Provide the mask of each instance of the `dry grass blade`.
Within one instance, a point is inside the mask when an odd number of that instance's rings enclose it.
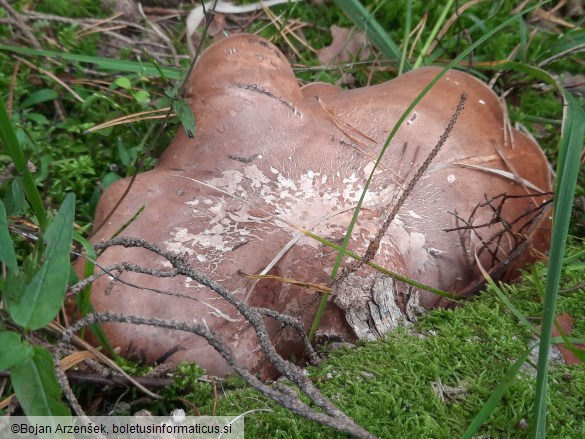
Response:
[[[377,142],[366,134],[344,121],[338,116],[325,104],[321,98],[317,96],[316,98],[321,107],[324,109],[334,123],[344,134],[355,142],[367,146],[356,139],[347,132],[344,128],[354,132],[373,143],[377,145]]]
[[[20,61],[17,61],[14,66],[13,72],[11,78],[6,107],[9,118],[12,116],[12,112],[14,99],[14,92],[16,85],[16,79],[21,65]]]
[[[170,111],[170,107],[160,109],[156,110],[152,110],[136,113],[129,115],[123,116],[97,125],[89,129],[84,132],[85,134],[94,132],[98,131],[102,129],[108,128],[119,125],[150,120],[162,119],[166,117],[166,113]],[[174,113],[170,113],[170,117],[176,116]],[[157,113],[162,113],[164,114],[154,115]]]
[[[162,399],[162,397],[152,392],[134,379],[112,360],[96,349],[84,340],[76,336],[71,336],[72,343],[94,355],[97,360],[113,369],[130,381],[130,382],[144,393],[149,396],[156,399]],[[67,329],[55,322],[53,322],[47,327],[62,336]]]
[[[18,60],[34,70],[36,70],[46,75],[52,79],[64,88],[77,100],[82,103],[86,102],[82,97],[78,95],[75,91],[53,73],[47,70],[40,67],[36,66],[28,61],[16,55],[13,55],[14,58],[18,59]]]
[[[60,361],[60,365],[63,370],[67,370],[80,363],[88,359],[96,359],[95,353],[85,350],[87,351],[78,351],[71,354],[64,358]]]
[[[511,161],[507,157],[505,152],[500,144],[496,140],[492,139],[492,144],[494,148],[502,160],[513,174],[516,182],[517,181],[523,186],[527,193],[529,192],[529,187],[525,184],[526,180],[522,178],[517,170]],[[531,185],[530,189],[534,190],[534,185]],[[504,127],[504,132],[506,132],[506,124]]]
[[[298,225],[289,224],[285,222],[285,224],[293,227],[298,231],[292,239],[284,246],[279,251],[259,274],[260,275],[266,275],[281,259],[302,237],[307,235],[306,230]],[[354,208],[348,208],[332,213],[320,218],[314,223],[309,226],[312,229],[319,225],[321,222],[343,213],[353,209]],[[248,289],[245,297],[244,302],[247,303],[257,283],[255,281]]]
[[[7,0],[0,0],[0,5],[7,11],[9,15],[13,17],[13,23],[16,27],[20,29],[34,48],[40,50],[42,49],[42,47],[23,19],[20,15],[10,4]]]
[[[535,12],[535,16],[543,19],[555,24],[571,29],[575,28],[577,25],[569,22],[558,17],[554,15],[554,9],[550,11],[547,11],[539,7]]]
[[[326,293],[331,293],[331,288],[324,285],[312,282],[300,281],[291,278],[287,278],[279,276],[273,275],[255,275],[249,274],[239,271],[238,273],[239,275],[249,279],[261,280],[266,279],[272,279],[277,280],[281,282],[303,287],[312,290],[319,292]]]
[[[14,394],[11,394],[4,399],[0,401],[0,410],[3,410],[7,408],[11,403],[14,400],[15,396]]]
[[[99,28],[103,25],[122,16],[121,12],[114,15],[103,20],[98,21],[87,26],[77,32],[77,36],[80,37],[88,35],[95,32],[101,32],[105,30],[110,30],[114,29],[123,28],[127,26],[117,25],[112,27],[106,28]]]
[[[412,42],[408,57],[412,58],[414,54],[414,50],[415,50],[419,40],[426,26],[428,18],[428,13],[425,13],[423,17],[420,21],[418,25],[413,29],[409,37],[415,36],[414,41]]]
[[[136,5],[138,6],[138,10],[140,14],[143,19],[147,24],[156,34],[159,38],[165,42],[169,49],[172,55],[175,65],[179,67],[179,59],[178,54],[171,39],[165,34],[161,27],[152,22],[147,16],[144,11],[141,3],[140,2]]]
[[[287,44],[294,53],[297,58],[300,59],[301,55],[299,51],[296,47],[288,37],[288,35],[295,35],[289,27],[288,23],[282,24],[281,20],[281,16],[278,17],[273,13],[265,6],[262,6],[265,12],[272,24],[279,32],[280,36]]]
[[[524,178],[520,178],[514,173],[501,170],[497,169],[489,168],[484,166],[471,164],[467,164],[462,162],[456,162],[451,165],[456,166],[473,169],[489,173],[503,177],[516,182],[522,185],[526,188],[528,188],[540,193],[546,193],[543,190]]]

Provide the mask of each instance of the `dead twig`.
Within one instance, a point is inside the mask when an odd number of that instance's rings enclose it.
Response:
[[[38,50],[43,49],[39,42],[30,30],[22,16],[9,4],[7,0],[0,0],[0,4],[8,13],[13,19],[13,24],[22,32],[33,47]]]
[[[71,371],[66,371],[65,376],[69,382],[77,384],[86,384],[95,386],[122,387],[132,386],[135,381],[148,388],[163,388],[168,386],[174,382],[173,378],[150,377],[139,377],[133,376],[131,381],[122,375],[111,375],[104,376],[98,373]],[[5,371],[0,373],[0,378],[8,378],[11,372]]]
[[[163,328],[183,331],[196,334],[206,339],[211,346],[220,354],[241,378],[245,380],[248,384],[279,404],[295,413],[340,431],[351,434],[359,438],[371,438],[375,437],[357,424],[323,397],[320,393],[296,366],[283,360],[283,362],[288,363],[289,379],[294,377],[294,381],[303,381],[301,390],[311,398],[315,404],[325,409],[327,414],[315,411],[304,403],[291,388],[283,386],[273,387],[266,385],[246,369],[239,365],[231,352],[221,341],[217,336],[204,326],[184,322],[118,314],[110,312],[90,314],[81,319],[65,332],[63,336],[64,343],[73,333],[88,325],[103,322],[114,322],[153,326]]]

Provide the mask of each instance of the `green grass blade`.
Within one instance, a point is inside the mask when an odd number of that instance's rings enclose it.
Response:
[[[520,44],[520,48],[519,55],[521,62],[526,63],[527,59],[528,47],[528,33],[525,21],[521,18],[518,22],[519,28]]]
[[[47,216],[41,197],[37,189],[33,178],[27,166],[27,161],[7,113],[4,102],[0,100],[0,139],[4,145],[14,164],[17,172],[22,178],[24,189],[30,205],[42,229],[46,226]]]
[[[352,20],[359,29],[365,33],[369,41],[381,51],[388,59],[398,61],[402,60],[402,55],[398,46],[391,38],[371,13],[361,4],[359,0],[333,0],[336,5]],[[407,70],[411,70],[412,66],[406,59],[403,64]]]
[[[553,227],[546,284],[544,288],[544,304],[538,367],[533,426],[534,437],[544,438],[546,434],[546,404],[548,365],[547,361],[552,327],[554,321],[559,282],[563,263],[570,263],[569,259],[563,261],[573,200],[580,163],[580,159],[585,133],[585,113],[576,100],[562,88],[556,79],[549,73],[540,68],[513,61],[507,61],[488,68],[521,72],[556,87],[563,94],[566,104],[566,112],[563,119],[562,138],[557,161],[557,177],[555,185]],[[576,255],[570,260],[576,260],[580,255]]]
[[[437,36],[439,32],[441,27],[444,23],[448,12],[452,7],[454,0],[449,0],[444,6],[441,14],[435,24],[431,33],[427,39],[415,63],[413,68],[415,69],[421,66],[422,62],[428,51],[431,45]]]
[[[515,61],[503,61],[496,64],[488,65],[478,65],[476,69],[483,69],[505,71],[510,71],[523,73],[534,78],[549,84],[555,87],[562,93],[562,88],[557,79],[548,72],[538,67],[536,67]]]
[[[547,53],[552,54],[547,58],[539,62],[537,66],[543,67],[558,59],[564,58],[572,54],[585,51],[585,30],[581,30],[562,35],[559,40],[554,46],[550,47]]]
[[[99,70],[142,74],[147,76],[156,77],[160,77],[160,71],[163,72],[166,78],[178,80],[184,78],[181,69],[170,67],[162,67],[136,62],[104,58],[95,56],[79,55],[62,52],[56,52],[45,50],[39,50],[0,44],[0,51],[4,51],[32,56],[38,56],[60,60],[77,62],[85,64],[90,64]]]
[[[490,396],[462,436],[463,439],[472,439],[478,430],[489,417],[495,408],[498,406],[501,399],[513,381],[532,350],[532,348],[524,352],[511,367],[506,374],[502,382],[501,382]]]
[[[453,294],[430,286],[413,280],[407,277],[391,271],[371,261],[366,264],[377,271],[421,290],[431,292],[439,296],[452,300],[457,301]],[[307,236],[314,239],[322,244],[335,250],[339,250],[340,246],[307,230],[303,230],[303,233]],[[357,254],[350,251],[346,250],[345,255],[356,260],[360,260],[363,258]]]
[[[519,321],[535,334],[539,334],[539,332],[524,316],[512,303],[508,298],[502,291],[500,287],[496,284],[488,273],[484,269],[481,265],[476,254],[476,260],[478,264],[479,269],[489,285],[495,292],[498,297],[507,307],[514,315]]]
[[[89,260],[86,259],[84,265],[84,278],[88,278],[94,274],[95,265],[92,261],[98,260],[92,244],[87,239],[77,232],[73,230],[73,240],[74,240],[82,245],[85,254]],[[85,287],[81,293],[76,296],[76,303],[81,314],[84,316],[94,311],[90,301],[92,284],[90,283]],[[117,355],[113,350],[100,323],[96,323],[89,326],[91,332],[110,355],[116,359]],[[81,328],[80,335],[83,339],[85,332],[85,328]]]
[[[585,249],[580,251],[579,251],[569,256],[564,259],[564,265],[568,265],[571,264],[579,259],[584,256],[585,256]]]
[[[405,64],[408,51],[408,43],[412,25],[412,0],[407,0],[407,5],[405,21],[405,25],[403,41],[403,46],[398,73],[399,77],[404,71]]]
[[[93,261],[97,260],[95,251],[92,244],[84,237],[80,233],[73,231],[72,239],[82,245],[85,255]],[[81,314],[85,316],[89,311],[90,303],[91,283],[84,288],[81,294],[78,295],[78,304]],[[92,262],[85,259],[83,277],[87,278],[93,275],[95,266]]]
[[[534,409],[533,432],[535,438],[544,438],[546,434],[546,404],[548,373],[548,357],[552,327],[554,318],[559,285],[561,274],[576,183],[580,167],[580,158],[585,137],[585,113],[575,98],[563,90],[566,105],[565,110],[561,144],[558,157],[557,174],[555,189],[553,224],[549,262],[545,287],[545,293],[539,355]]]

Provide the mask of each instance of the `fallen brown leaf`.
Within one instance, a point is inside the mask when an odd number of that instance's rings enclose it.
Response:
[[[335,64],[340,62],[361,61],[368,59],[372,53],[367,44],[367,40],[364,34],[348,28],[344,28],[334,25],[331,27],[332,41],[331,45],[322,48],[317,51],[320,62],[324,64]]]

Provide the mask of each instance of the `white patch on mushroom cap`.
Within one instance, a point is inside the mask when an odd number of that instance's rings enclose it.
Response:
[[[375,162],[371,161],[365,166],[363,170],[366,177],[369,177],[375,165]],[[375,172],[374,175],[377,175],[384,171],[378,167]]]
[[[252,165],[245,168],[244,172],[244,176],[250,181],[250,185],[254,188],[258,188],[265,184],[270,182],[270,179],[265,176],[258,168],[256,165]]]

